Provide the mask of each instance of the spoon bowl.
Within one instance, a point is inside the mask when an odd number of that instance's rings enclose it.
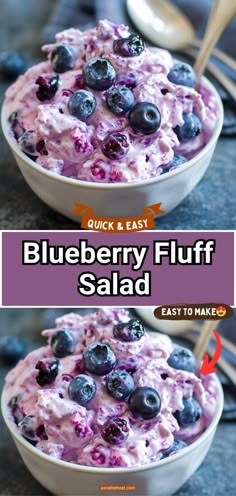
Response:
[[[191,43],[195,35],[195,31],[193,26],[187,17],[175,6],[163,0],[127,0],[127,9],[130,16],[133,21],[144,35],[158,45],[169,50],[175,50],[183,48]]]
[[[236,12],[236,4],[230,0],[216,0],[210,16],[208,26],[205,37],[203,42],[195,38],[195,31],[193,26],[183,12],[167,0],[127,0],[127,9],[130,17],[141,33],[154,44],[169,50],[180,50],[195,59],[198,52],[198,47],[200,50],[195,67],[199,79],[203,73],[210,54],[211,53],[224,63],[232,70],[236,71],[236,64],[234,59],[214,46],[229,21]],[[209,71],[234,100],[236,97],[236,91],[234,82],[211,61],[206,65]]]

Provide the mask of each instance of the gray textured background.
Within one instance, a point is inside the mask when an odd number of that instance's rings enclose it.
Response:
[[[220,139],[211,164],[206,174],[201,182],[183,203],[171,213],[157,221],[157,229],[218,229],[223,230],[236,228],[236,203],[235,196],[236,172],[234,150],[235,138],[226,137]],[[38,199],[25,182],[0,131],[0,229],[24,229],[28,230],[37,229],[70,229],[74,230],[78,229],[78,224],[68,220],[51,210]],[[40,52],[40,47],[42,43],[42,31],[49,18],[55,1],[41,0],[1,0],[0,15],[0,49],[18,49],[25,53],[27,57],[28,65],[38,62],[42,56]],[[2,100],[7,85],[0,82],[0,100]],[[92,0],[86,0],[85,4],[89,4]],[[101,10],[101,0],[98,4]]]
[[[235,454],[236,450],[236,422],[221,422],[216,433],[212,446],[206,458],[201,466],[191,478],[174,496],[235,496],[236,492]],[[28,471],[21,460],[5,426],[2,427],[0,437],[0,496],[44,496],[49,494],[45,489],[41,487]],[[11,330],[11,334],[20,336],[26,343],[28,352],[42,345],[46,342],[40,335],[41,329],[52,327],[56,316],[69,312],[71,309],[4,309],[0,309],[0,336],[6,334]],[[235,337],[236,313],[233,318],[223,321],[220,325],[220,329],[229,339]],[[0,388],[2,388],[4,377],[8,369],[0,366]],[[91,311],[91,309],[78,309],[74,311],[82,313]],[[78,490],[78,496],[83,496]],[[155,496],[155,490],[152,495]]]

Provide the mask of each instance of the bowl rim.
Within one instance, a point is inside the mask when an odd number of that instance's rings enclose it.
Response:
[[[187,161],[185,166],[174,170],[169,173],[138,181],[114,183],[108,183],[85,181],[78,179],[69,178],[55,173],[48,170],[39,165],[22,152],[18,146],[14,138],[9,134],[8,123],[6,116],[6,99],[3,103],[1,113],[1,123],[4,136],[13,152],[24,162],[24,164],[31,168],[36,172],[41,174],[49,179],[61,182],[69,185],[76,186],[80,188],[105,190],[124,189],[136,188],[141,186],[145,186],[166,181],[196,165],[200,159],[204,157],[217,140],[221,131],[223,123],[224,112],[221,98],[214,86],[204,75],[200,81],[202,85],[211,90],[217,101],[218,113],[216,125],[211,138],[198,154],[188,161]]]
[[[8,409],[5,399],[5,385],[2,391],[1,400],[1,408],[4,421],[15,442],[15,440],[33,456],[37,456],[47,462],[59,466],[57,467],[65,468],[79,472],[103,474],[116,474],[131,473],[150,470],[170,463],[173,461],[189,455],[196,448],[200,446],[212,433],[216,428],[220,419],[223,408],[224,398],[222,386],[215,372],[212,376],[217,385],[219,396],[214,416],[211,422],[205,431],[192,443],[185,448],[181,450],[172,457],[168,457],[148,464],[138,465],[131,467],[105,468],[85,466],[61,460],[42,452],[21,436],[17,430],[16,426],[10,419],[8,415]]]

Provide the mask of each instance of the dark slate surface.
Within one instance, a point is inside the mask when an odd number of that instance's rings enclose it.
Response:
[[[216,229],[223,230],[236,228],[236,203],[235,196],[236,172],[234,152],[235,138],[220,138],[220,140],[210,167],[201,182],[181,205],[165,217],[158,219],[156,225],[157,229],[189,229]],[[54,212],[41,202],[30,189],[23,178],[0,131],[0,229],[7,229],[11,230],[20,229],[30,230],[35,229],[50,229],[55,230],[68,229],[77,230],[79,225]],[[48,20],[54,2],[49,2],[45,0],[25,0],[21,2],[14,0],[2,0],[0,18],[0,49],[16,49],[21,50],[27,55],[28,65],[38,62],[41,56],[39,48],[41,45],[43,33],[43,27]],[[0,82],[0,99],[2,100],[7,85]],[[83,1],[84,5],[91,3]]]
[[[200,468],[196,472],[174,496],[235,496],[236,492],[235,454],[236,446],[236,422],[221,422],[216,433],[213,443],[207,456]],[[45,496],[49,494],[31,475],[25,467],[19,455],[1,418],[0,453],[0,496]],[[25,342],[29,351],[45,343],[40,334],[41,329],[52,327],[56,316],[69,312],[71,309],[0,309],[0,336],[9,333],[9,328],[12,335],[20,336]],[[235,332],[236,316],[221,324],[221,329],[228,338],[232,338]],[[8,369],[0,365],[0,388],[2,389],[5,375]],[[90,308],[85,310],[80,309],[79,313],[90,312]],[[78,495],[83,496],[79,491]]]

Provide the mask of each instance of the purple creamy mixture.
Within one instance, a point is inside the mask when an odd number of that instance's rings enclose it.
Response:
[[[10,417],[22,435],[39,450],[56,458],[82,465],[101,467],[128,467],[150,463],[174,454],[198,438],[210,423],[214,415],[218,396],[216,383],[211,376],[202,376],[197,373],[195,358],[188,349],[175,347],[169,337],[156,333],[147,333],[139,320],[131,319],[127,310],[107,308],[82,317],[78,314],[69,314],[56,319],[56,328],[43,331],[43,335],[48,338],[48,345],[32,352],[7,374],[5,391]]]
[[[48,60],[32,67],[6,91],[6,110],[10,125],[10,132],[16,139],[22,151],[44,168],[57,174],[80,180],[106,183],[139,181],[166,173],[182,166],[202,149],[210,139],[216,124],[217,108],[215,96],[200,84],[196,85],[196,78],[192,69],[186,64],[176,64],[169,52],[156,48],[146,49],[140,35],[130,35],[128,28],[123,25],[115,25],[105,20],[99,22],[98,27],[84,32],[72,28],[57,34],[55,44],[44,46],[43,50],[48,54]]]

